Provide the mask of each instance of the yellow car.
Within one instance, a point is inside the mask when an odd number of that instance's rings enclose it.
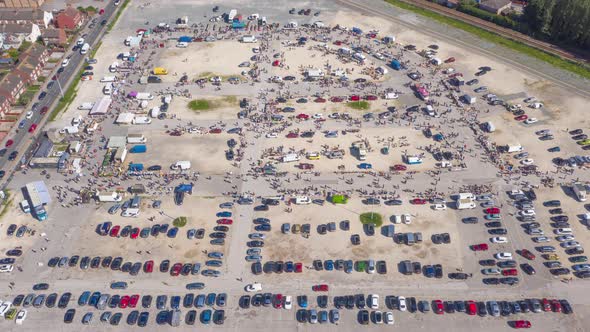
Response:
[[[299,224],[294,224],[291,229],[291,230],[293,234],[297,234],[300,233],[301,229],[301,225]]]
[[[590,139],[587,139],[579,141],[576,143],[582,146],[585,146],[590,145]]]
[[[547,261],[548,260],[555,261],[555,260],[559,260],[559,256],[557,254],[553,253],[552,254],[548,254],[544,255]]]
[[[320,158],[320,154],[316,152],[311,152],[313,153],[309,153],[306,155],[307,159],[312,160],[319,160]]]
[[[9,320],[13,320],[16,316],[17,312],[17,309],[13,308],[10,308],[5,314],[5,319]]]

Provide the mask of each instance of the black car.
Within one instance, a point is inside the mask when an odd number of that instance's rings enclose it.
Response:
[[[47,93],[44,91],[42,92],[41,92],[38,98],[40,100],[44,99],[46,97]]]
[[[296,314],[296,318],[298,322],[302,323],[306,323],[307,322],[309,318],[308,311],[305,309],[299,309]]]
[[[571,255],[579,255],[584,254],[584,249],[581,247],[574,247],[565,250],[566,254]]]
[[[328,305],[328,296],[326,295],[319,295],[317,298],[317,302],[319,307],[322,308],[326,308]]]
[[[436,272],[435,273],[435,268],[431,265],[424,265],[423,268],[423,273],[425,277],[430,278],[434,277]]]
[[[14,152],[11,152],[8,158],[9,161],[15,160],[18,154],[18,152],[16,151],[12,151]]]
[[[378,262],[377,260],[376,267],[377,273],[382,274],[386,274],[387,272],[387,266],[385,261],[381,260],[379,260]]]
[[[244,295],[240,297],[239,304],[240,308],[245,309],[249,308],[250,306],[251,299],[250,295]]]
[[[269,206],[267,205],[260,205],[255,207],[254,206],[254,211],[267,211],[269,210]]]
[[[478,218],[476,217],[467,217],[462,219],[462,222],[468,224],[474,224],[478,223]]]
[[[262,272],[262,264],[260,262],[256,262],[252,264],[252,273],[256,275],[260,275]]]
[[[351,236],[351,243],[354,245],[360,245],[360,235],[358,234],[354,234],[352,235]]]
[[[572,314],[573,312],[573,310],[570,304],[567,300],[563,299],[559,301],[562,307],[562,312],[565,314]]]
[[[398,205],[402,205],[403,203],[403,201],[394,199],[392,200],[387,200],[383,203],[386,205],[391,206]]]
[[[504,228],[497,228],[495,229],[489,229],[488,232],[489,234],[494,235],[503,235],[507,234],[507,230]]]
[[[567,222],[569,221],[569,217],[565,215],[560,215],[556,216],[553,216],[549,219],[555,222]]]
[[[213,314],[213,322],[218,325],[220,325],[224,323],[225,317],[225,311],[223,310],[215,310]]]
[[[186,315],[185,318],[185,323],[188,325],[194,325],[196,320],[197,314],[196,310],[189,310]]]
[[[519,283],[519,278],[515,277],[504,277],[506,278],[501,278],[499,279],[500,283],[507,285],[511,285],[509,286],[515,285]]]
[[[64,317],[64,323],[68,323],[66,324],[72,323],[73,320],[75,316],[76,312],[76,310],[74,309],[68,309],[65,314]]]
[[[156,317],[156,323],[159,325],[167,324],[169,321],[169,316],[171,315],[170,311],[164,310],[163,310],[159,312]]]
[[[119,304],[121,298],[120,295],[113,295],[109,300],[108,304],[109,308],[116,308]]]
[[[485,278],[481,281],[485,284],[488,285],[498,285],[500,282],[498,278]]]
[[[369,312],[366,310],[360,310],[358,314],[358,322],[361,324],[365,325],[369,324]]]
[[[486,227],[491,228],[495,228],[500,227],[502,226],[501,222],[496,221],[494,222],[488,222],[484,224]]]
[[[363,227],[364,230],[366,235],[369,236],[374,236],[375,234],[375,226],[373,224],[369,223],[370,224],[364,224]]]
[[[146,308],[150,308],[153,300],[153,297],[150,295],[145,295],[142,297],[141,304],[142,302],[142,307],[148,309]]]
[[[38,283],[40,284],[36,284],[33,286],[33,290],[38,291],[43,290],[47,290],[49,288],[49,284],[45,283]]]
[[[556,209],[551,209],[550,208],[549,213],[553,215],[558,214],[562,214],[563,212],[564,211],[560,208],[554,208]]]
[[[534,268],[529,264],[528,263],[525,263],[521,264],[521,269],[526,273],[529,275],[534,275],[536,272]]]
[[[498,267],[501,268],[514,268],[517,266],[517,262],[513,260],[506,260],[504,261],[499,261],[497,264]]]
[[[551,200],[543,203],[544,206],[547,207],[559,207],[561,206],[561,202],[558,200]]]
[[[134,325],[136,324],[139,317],[139,311],[135,310],[132,310],[128,315],[126,320],[128,325]]]
[[[152,165],[154,166],[150,166],[146,169],[149,171],[160,171],[162,168],[162,166],[158,165]]]
[[[144,327],[147,325],[149,318],[149,312],[142,312],[139,316],[137,324],[140,327]],[[187,323],[188,325],[188,322]]]
[[[435,278],[442,278],[443,276],[443,270],[442,265],[438,264],[433,265],[433,266],[435,270]]]
[[[448,275],[449,279],[460,280],[466,280],[469,276],[468,274],[464,273],[456,272],[458,273],[449,273]]]
[[[477,310],[478,315],[481,317],[485,317],[487,314],[487,310],[486,306],[484,302],[476,302]]]

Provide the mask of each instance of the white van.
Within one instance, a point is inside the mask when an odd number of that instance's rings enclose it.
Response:
[[[312,202],[310,198],[306,196],[299,196],[294,198],[294,203],[300,205],[304,205],[311,204],[311,202]]]
[[[30,206],[27,200],[24,200],[20,202],[21,209],[26,213],[30,213]]]
[[[559,228],[553,231],[557,235],[569,235],[573,234],[572,229],[570,228]]]
[[[189,161],[177,161],[175,164],[171,165],[171,169],[176,170],[187,170],[191,168],[191,162]]]
[[[186,48],[188,47],[188,43],[186,42],[180,42],[175,46],[178,48]]]
[[[460,193],[457,195],[457,199],[461,200],[462,199],[475,199],[475,196],[471,193]]]
[[[103,93],[106,95],[111,95],[113,87],[111,83],[109,83],[105,85],[103,89]]]

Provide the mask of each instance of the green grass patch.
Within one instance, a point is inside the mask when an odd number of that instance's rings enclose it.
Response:
[[[102,44],[102,41],[100,41],[95,45],[97,46],[93,47],[92,51],[90,53],[89,57],[90,59],[94,58],[98,50]]]
[[[10,192],[7,189],[5,192],[5,198],[3,201],[2,205],[2,210],[0,213],[0,219],[1,219],[5,216],[8,211],[9,208],[12,204],[14,199],[11,196]]]
[[[23,106],[24,106],[30,103],[35,95],[40,89],[40,85],[32,85],[27,88],[27,89],[19,98],[17,102],[18,105]]]
[[[212,103],[207,100],[201,99],[197,99],[190,101],[188,104],[189,109],[193,110],[194,111],[202,111],[209,110],[213,107]]]
[[[503,46],[540,60],[559,68],[576,74],[586,78],[590,79],[590,66],[574,62],[546,52],[542,50],[532,47],[517,41],[512,40],[494,33],[470,24],[443,15],[430,10],[426,9],[398,0],[384,0],[389,3],[398,7],[404,9],[414,12],[423,16],[431,18],[440,23],[446,24],[473,34],[483,39]]]
[[[177,217],[173,222],[173,226],[180,228],[185,226],[186,225],[188,221],[187,217],[181,216],[182,217]]]
[[[235,96],[229,95],[231,96],[226,96],[222,98],[222,101],[229,104],[237,104],[238,102],[238,98]]]
[[[370,106],[369,102],[365,101],[357,101],[353,102],[348,102],[346,105],[350,108],[357,110],[367,110],[371,107]]]
[[[381,214],[373,212],[368,212],[360,215],[360,222],[363,224],[372,224],[376,227],[381,227],[383,223],[383,218]]]
[[[128,5],[130,2],[130,0],[125,0],[120,6],[121,8],[117,11],[113,20],[112,21],[112,22],[107,25],[107,31],[113,30],[112,29],[117,22],[119,18],[124,10]]]
[[[43,76],[39,76],[37,79],[37,82],[42,83],[46,82],[47,78],[48,77]]]

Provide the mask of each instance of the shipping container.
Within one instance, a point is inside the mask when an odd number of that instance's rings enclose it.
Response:
[[[129,152],[132,153],[145,153],[147,150],[147,146],[144,144],[139,144],[141,145],[136,145],[130,148]]]

